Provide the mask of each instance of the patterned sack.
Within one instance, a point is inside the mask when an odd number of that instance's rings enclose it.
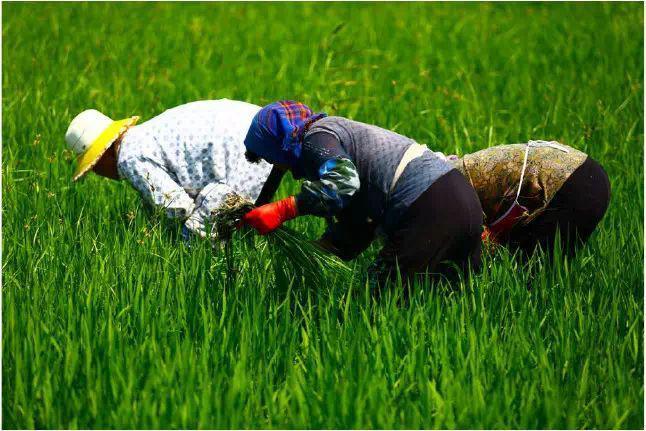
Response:
[[[518,200],[519,199],[521,190],[527,167],[527,161],[530,148],[535,147],[550,147],[566,153],[570,152],[567,148],[554,141],[542,141],[529,141],[526,145],[523,164],[517,193],[514,201],[508,210],[498,218],[487,226],[487,238],[495,242],[499,242],[505,240],[512,229],[521,218],[529,214],[528,208],[520,204]]]

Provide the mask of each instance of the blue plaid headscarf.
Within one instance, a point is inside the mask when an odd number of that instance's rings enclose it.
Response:
[[[253,119],[244,142],[246,149],[273,164],[287,164],[293,169],[298,169],[297,163],[300,157],[303,136],[309,126],[315,121],[328,115],[324,113],[314,114],[309,107],[299,102],[286,100],[271,103],[260,110]]]

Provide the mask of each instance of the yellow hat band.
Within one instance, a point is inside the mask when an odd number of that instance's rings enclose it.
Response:
[[[91,143],[89,147],[79,158],[77,168],[74,174],[73,180],[76,181],[90,170],[98,161],[116,139],[130,127],[135,124],[139,119],[138,115],[133,117],[121,120],[115,121],[109,126]]]

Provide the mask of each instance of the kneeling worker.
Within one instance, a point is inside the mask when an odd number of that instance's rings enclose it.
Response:
[[[271,232],[284,222],[300,215],[314,215],[328,218],[329,227],[319,244],[345,259],[352,259],[368,247],[378,232],[386,236],[386,243],[373,267],[371,281],[382,283],[395,276],[394,270],[397,266],[405,279],[417,278],[417,274],[454,275],[470,267],[476,270],[480,265],[482,211],[477,195],[467,182],[442,155],[433,152],[409,138],[379,127],[340,117],[328,117],[324,114],[314,114],[306,105],[291,101],[279,101],[264,107],[255,117],[244,142],[250,159],[263,160],[290,170],[295,177],[305,179],[298,195],[256,208],[244,216],[243,221],[263,234]]]
[[[549,254],[553,249],[558,230],[560,234],[562,251],[567,255],[573,255],[579,245],[586,241],[604,216],[610,201],[610,183],[607,175],[599,163],[580,151],[557,142],[531,141],[525,144],[501,145],[485,149],[462,157],[448,156],[456,168],[468,179],[478,195],[484,212],[486,229],[484,235],[496,243],[507,246],[527,257],[539,246]]]

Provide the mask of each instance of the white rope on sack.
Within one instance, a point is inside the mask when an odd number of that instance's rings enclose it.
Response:
[[[514,201],[504,213],[489,225],[492,228],[502,222],[513,213],[516,208],[519,208],[525,212],[527,209],[519,203],[518,199],[519,199],[526,171],[529,152],[530,148],[543,147],[549,147],[568,153],[569,149],[555,141],[531,140],[525,144],[526,146],[524,154],[524,158],[517,193]]]
[[[531,147],[548,147],[556,149],[568,153],[569,149],[555,141],[531,140],[526,143],[526,147],[524,157],[523,165],[520,178],[516,197],[514,203],[518,203],[519,198],[523,182],[526,170],[529,151]]]

